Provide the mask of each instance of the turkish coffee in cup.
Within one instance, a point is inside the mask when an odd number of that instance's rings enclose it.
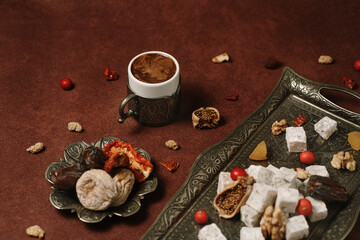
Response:
[[[154,84],[164,82],[168,80],[175,75],[176,70],[176,66],[173,60],[166,56],[162,55],[158,53],[149,53],[138,56],[133,62],[131,66],[131,72],[134,77],[142,82]]]
[[[180,99],[180,71],[178,62],[174,57],[166,53],[158,51],[152,51],[139,54],[130,61],[128,68],[127,91],[128,95],[123,101],[119,109],[120,118],[118,122],[122,123],[129,117],[135,118],[140,124],[150,126],[161,126],[170,123],[179,109]],[[124,112],[126,105],[128,106],[128,112]]]

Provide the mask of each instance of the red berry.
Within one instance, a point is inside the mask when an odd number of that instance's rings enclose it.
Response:
[[[312,152],[308,151],[305,151],[301,153],[300,156],[300,161],[306,164],[312,164],[315,160],[315,156]]]
[[[63,79],[62,79],[60,84],[63,89],[66,90],[67,90],[71,89],[73,85],[71,80],[67,78]]]
[[[207,223],[208,219],[208,215],[206,211],[202,210],[198,210],[195,214],[195,221],[200,224],[204,224]]]
[[[238,176],[242,176],[247,177],[248,175],[244,169],[240,168],[235,168],[231,171],[230,175],[233,181],[236,181],[238,177]]]
[[[297,210],[301,215],[307,216],[311,214],[312,212],[312,206],[311,202],[307,199],[303,198],[304,199],[300,199],[298,203]]]
[[[356,70],[360,71],[360,59],[358,59],[354,62],[354,66],[355,70]]]

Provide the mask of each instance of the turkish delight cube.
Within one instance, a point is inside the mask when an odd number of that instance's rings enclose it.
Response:
[[[269,164],[266,168],[274,172],[274,174],[278,174],[277,173],[279,170],[280,169],[276,167],[271,164]]]
[[[250,227],[254,227],[259,225],[260,220],[262,213],[254,209],[248,205],[243,205],[240,210],[241,220],[241,221],[245,223],[246,226]]]
[[[314,129],[323,139],[327,140],[337,129],[337,122],[334,120],[326,116],[325,116],[314,125]]]
[[[328,214],[328,210],[325,203],[321,200],[313,198],[309,196],[305,198],[311,202],[312,208],[312,213],[308,216],[310,221],[313,222],[314,222],[325,219],[326,218]]]
[[[262,166],[258,165],[251,165],[250,167],[246,169],[246,171],[248,175],[253,177],[257,183],[262,183],[266,184],[271,185],[271,180],[272,180],[274,175],[273,171],[270,170]]]
[[[325,166],[321,165],[312,165],[305,168],[305,170],[309,172],[310,175],[316,175],[325,177],[329,177],[330,176]]]
[[[299,240],[304,238],[308,236],[309,232],[309,226],[304,216],[302,215],[297,215],[299,216],[294,216],[288,219],[286,225],[286,239],[289,240]]]
[[[307,150],[307,144],[306,135],[305,131],[303,127],[287,127],[286,130],[286,139],[287,145],[289,152],[302,152]]]
[[[264,236],[263,235],[260,227],[242,227],[240,231],[240,240],[265,240]]]
[[[273,178],[272,183],[275,188],[284,187],[296,188],[297,186],[297,175],[295,171],[289,168],[283,167],[281,167],[277,172]]]
[[[223,191],[226,187],[230,185],[234,182],[231,178],[231,176],[230,172],[220,172],[218,181],[217,194],[218,194]]]
[[[285,181],[289,183],[293,186],[296,186],[297,175],[296,171],[293,170],[289,168],[283,167],[282,166],[279,170],[279,173],[281,177],[285,179]]]
[[[259,212],[264,212],[265,208],[270,205],[274,204],[277,193],[277,190],[273,187],[272,186],[261,183],[254,183],[252,191],[246,203],[249,206],[253,208]]]
[[[278,190],[275,206],[280,206],[283,212],[291,213],[295,213],[296,208],[298,203],[299,197],[299,191],[296,189],[292,188],[288,188],[280,187]]]
[[[198,239],[201,240],[226,240],[226,238],[222,233],[218,226],[214,223],[212,223],[201,228],[198,235]]]

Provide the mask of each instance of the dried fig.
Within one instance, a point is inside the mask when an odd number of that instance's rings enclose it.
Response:
[[[128,169],[124,168],[120,168],[116,173],[113,179],[116,185],[117,191],[117,195],[114,199],[111,205],[112,206],[118,206],[122,205],[126,201],[132,190],[135,182],[135,177],[133,173]]]
[[[205,108],[201,107],[193,112],[192,115],[192,119],[193,127],[196,129],[200,129],[204,127],[213,128],[217,126],[220,119],[220,114],[218,110],[216,108],[212,107],[207,107]]]
[[[98,211],[104,210],[108,208],[117,195],[117,190],[116,183],[113,181],[112,177],[103,170],[97,169],[91,169],[82,174],[82,175],[78,180],[76,184],[76,192],[79,200],[82,205],[86,208],[91,210]]]
[[[216,196],[213,203],[218,212],[221,217],[226,218],[231,218],[235,216],[239,212],[241,207],[245,204],[252,190],[252,185],[255,180],[251,177],[245,177],[239,176],[237,180],[226,188]]]

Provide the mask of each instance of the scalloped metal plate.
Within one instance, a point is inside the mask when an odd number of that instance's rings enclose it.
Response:
[[[123,217],[127,217],[132,215],[139,211],[141,207],[141,199],[143,199],[145,195],[155,191],[158,184],[158,179],[152,173],[150,176],[145,182],[135,186],[126,202],[122,205],[118,207],[112,207],[102,211],[94,211],[84,208],[79,202],[75,191],[67,191],[56,188],[50,180],[50,173],[56,169],[68,166],[72,164],[80,161],[80,157],[82,152],[87,146],[94,145],[102,149],[106,146],[107,143],[120,138],[112,137],[103,137],[94,144],[89,144],[85,142],[81,141],[70,144],[64,151],[64,158],[60,158],[60,162],[54,162],[48,166],[45,172],[45,178],[52,184],[53,192],[50,194],[49,199],[52,205],[59,210],[71,210],[71,212],[75,212],[80,220],[87,223],[96,223],[101,221],[107,216],[111,217],[114,215]],[[150,161],[151,161],[150,155],[144,150],[140,148],[135,148],[140,154]]]
[[[302,77],[289,68],[285,68],[276,86],[264,103],[245,120],[238,125],[226,138],[206,150],[198,156],[187,178],[182,186],[164,208],[148,231],[143,235],[141,239],[196,239],[201,225],[196,224],[193,218],[196,211],[200,209],[206,210],[209,215],[209,223],[216,223],[228,239],[239,239],[240,229],[244,225],[240,220],[238,215],[232,219],[221,219],[211,204],[216,194],[218,175],[222,171],[229,171],[235,167],[246,168],[252,164],[266,164],[270,163],[278,167],[282,166],[289,167],[304,167],[298,159],[300,154],[288,153],[284,135],[276,136],[271,135],[271,124],[277,120],[286,119],[290,125],[293,119],[302,113],[308,118],[308,122],[304,125],[308,140],[308,149],[313,151],[317,157],[316,163],[326,165],[331,177],[343,184],[353,197],[347,204],[336,204],[328,205],[329,215],[325,220],[310,224],[310,233],[307,239],[344,239],[357,220],[360,208],[360,153],[351,149],[347,143],[347,133],[351,131],[360,131],[360,115],[339,107],[321,95],[320,90],[326,88],[350,94],[360,99],[360,94],[345,88],[317,83]],[[355,172],[334,170],[329,163],[329,158],[340,150],[350,150],[357,161],[357,168]],[[338,121],[338,131],[326,141],[322,140],[313,129],[313,124],[324,116],[329,116]],[[257,144],[264,139],[267,144],[269,161],[264,162],[250,162],[248,157]]]

